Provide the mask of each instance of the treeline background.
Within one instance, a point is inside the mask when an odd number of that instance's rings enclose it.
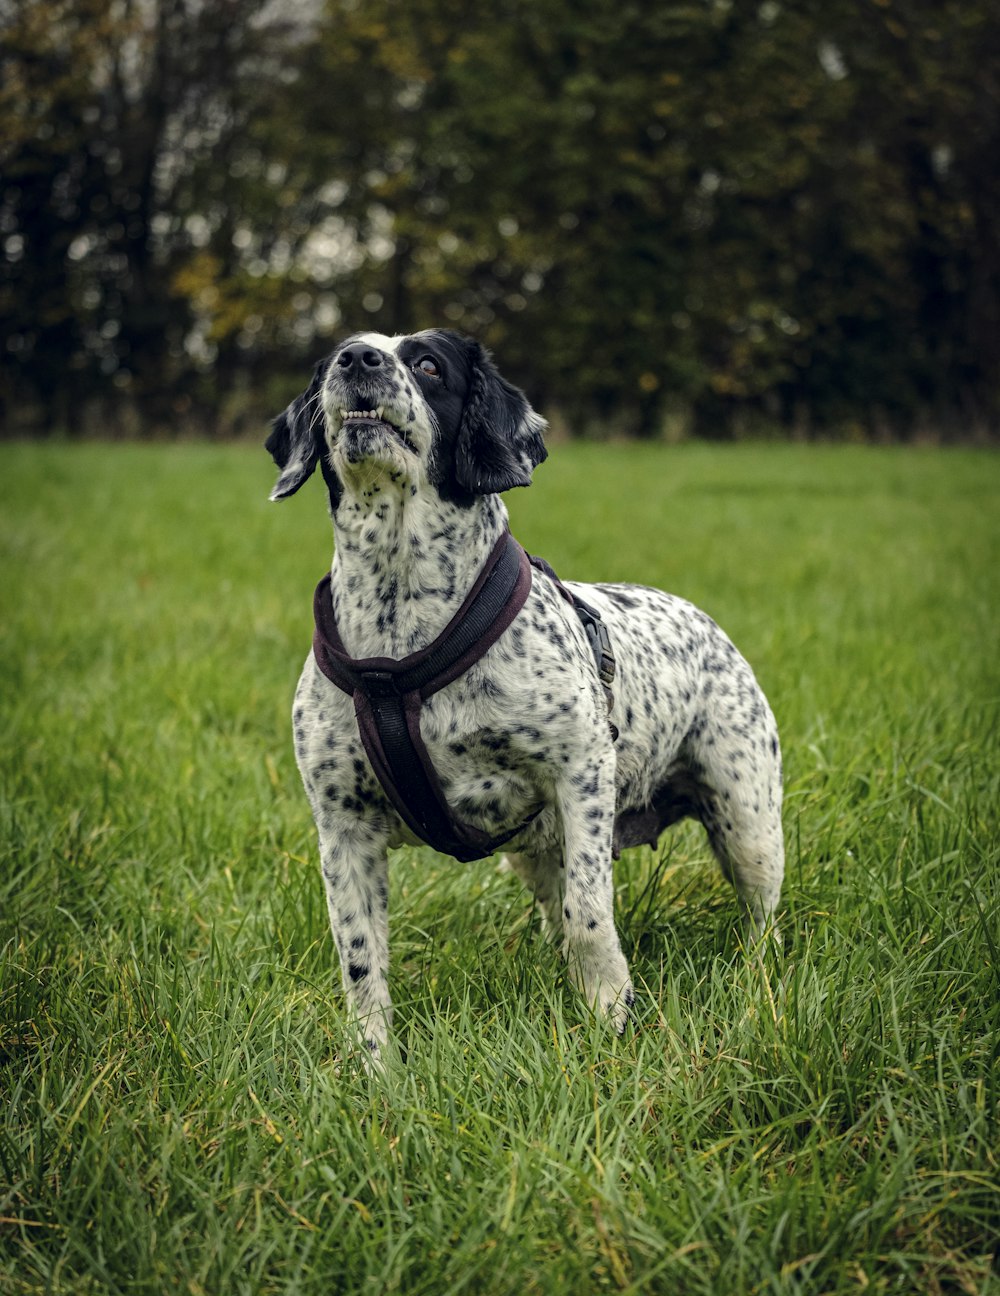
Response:
[[[480,336],[555,423],[581,435],[768,435],[997,440],[1000,435],[1000,9],[994,0],[493,0],[284,0],[0,0],[0,412],[8,434],[227,435],[257,430],[305,383],[311,364],[341,332],[370,328],[393,332],[443,324]]]

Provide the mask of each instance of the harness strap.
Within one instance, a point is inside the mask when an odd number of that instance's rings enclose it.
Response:
[[[341,690],[352,697],[361,739],[373,770],[393,806],[414,833],[433,848],[466,863],[489,856],[533,821],[540,809],[502,835],[492,836],[457,819],[448,805],[419,729],[422,702],[458,677],[485,654],[518,615],[531,589],[531,565],[544,572],[576,609],[589,640],[610,710],[615,663],[608,632],[598,613],[564,587],[545,560],[530,558],[506,530],[499,540],[458,612],[432,644],[402,659],[382,657],[355,659],[346,653],[334,618],[329,573],[318,584],[314,597],[314,657],[321,671]],[[612,723],[612,738],[619,734]]]
[[[565,586],[549,563],[545,559],[529,554],[528,560],[532,566],[545,574],[555,585],[558,591],[573,607],[583,627],[593,654],[598,675],[604,691],[609,719],[609,726],[613,743],[619,738],[619,730],[610,718],[614,704],[613,684],[616,674],[616,661],[609,633],[598,611]]]
[[[531,571],[524,551],[507,531],[497,543],[465,601],[441,634],[427,647],[401,660],[383,657],[356,659],[347,656],[333,614],[329,574],[319,583],[314,598],[314,656],[324,675],[353,698],[360,736],[375,773],[396,810],[416,835],[440,852],[466,863],[491,855],[536,816],[495,837],[457,819],[450,810],[420,734],[419,719],[422,702],[463,673],[491,647],[519,613],[531,588]]]

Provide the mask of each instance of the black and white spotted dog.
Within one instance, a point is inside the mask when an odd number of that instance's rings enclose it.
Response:
[[[688,815],[702,820],[720,865],[735,888],[755,933],[763,931],[775,912],[783,876],[781,761],[775,720],[748,664],[716,624],[695,606],[658,590],[623,584],[567,585],[598,610],[609,630],[618,664],[612,720],[621,733],[614,742],[593,652],[573,607],[548,577],[535,570],[523,609],[481,660],[425,702],[419,728],[449,806],[463,819],[496,836],[536,815],[508,845],[510,862],[537,899],[548,931],[558,940],[585,998],[624,1029],[634,994],[613,919],[612,857],[626,846],[655,841],[666,826]],[[344,648],[353,658],[404,657],[429,644],[451,620],[509,522],[500,492],[530,484],[533,468],[544,459],[543,422],[520,392],[503,379],[479,343],[433,329],[409,336],[354,335],[317,367],[311,385],[277,420],[266,444],[281,472],[271,499],[289,497],[320,467],[328,488],[335,538],[330,595]],[[316,822],[332,932],[339,952],[345,990],[374,1056],[385,1042],[392,1017],[388,985],[387,849],[416,840],[387,798],[365,754],[351,700],[322,673],[311,653],[300,678],[293,710],[296,757]]]

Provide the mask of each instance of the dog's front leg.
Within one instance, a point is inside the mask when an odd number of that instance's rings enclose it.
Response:
[[[615,801],[615,757],[612,749],[585,759],[565,780],[557,794],[563,818],[565,853],[565,876],[562,919],[564,950],[570,971],[589,1004],[610,1017],[618,1033],[624,1032],[634,998],[628,967],[622,952],[613,916],[612,837]]]
[[[388,987],[388,867],[385,837],[356,824],[326,823],[320,830],[321,857],[331,929],[338,950],[344,987],[350,1010],[356,1018],[372,1061],[378,1062],[391,1025],[392,1008]]]

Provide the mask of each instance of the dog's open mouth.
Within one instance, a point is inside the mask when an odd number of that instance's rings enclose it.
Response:
[[[380,432],[389,433],[410,449],[415,449],[405,431],[384,417],[384,405],[374,409],[349,411],[345,409],[340,409],[343,430],[363,438],[368,435]]]

